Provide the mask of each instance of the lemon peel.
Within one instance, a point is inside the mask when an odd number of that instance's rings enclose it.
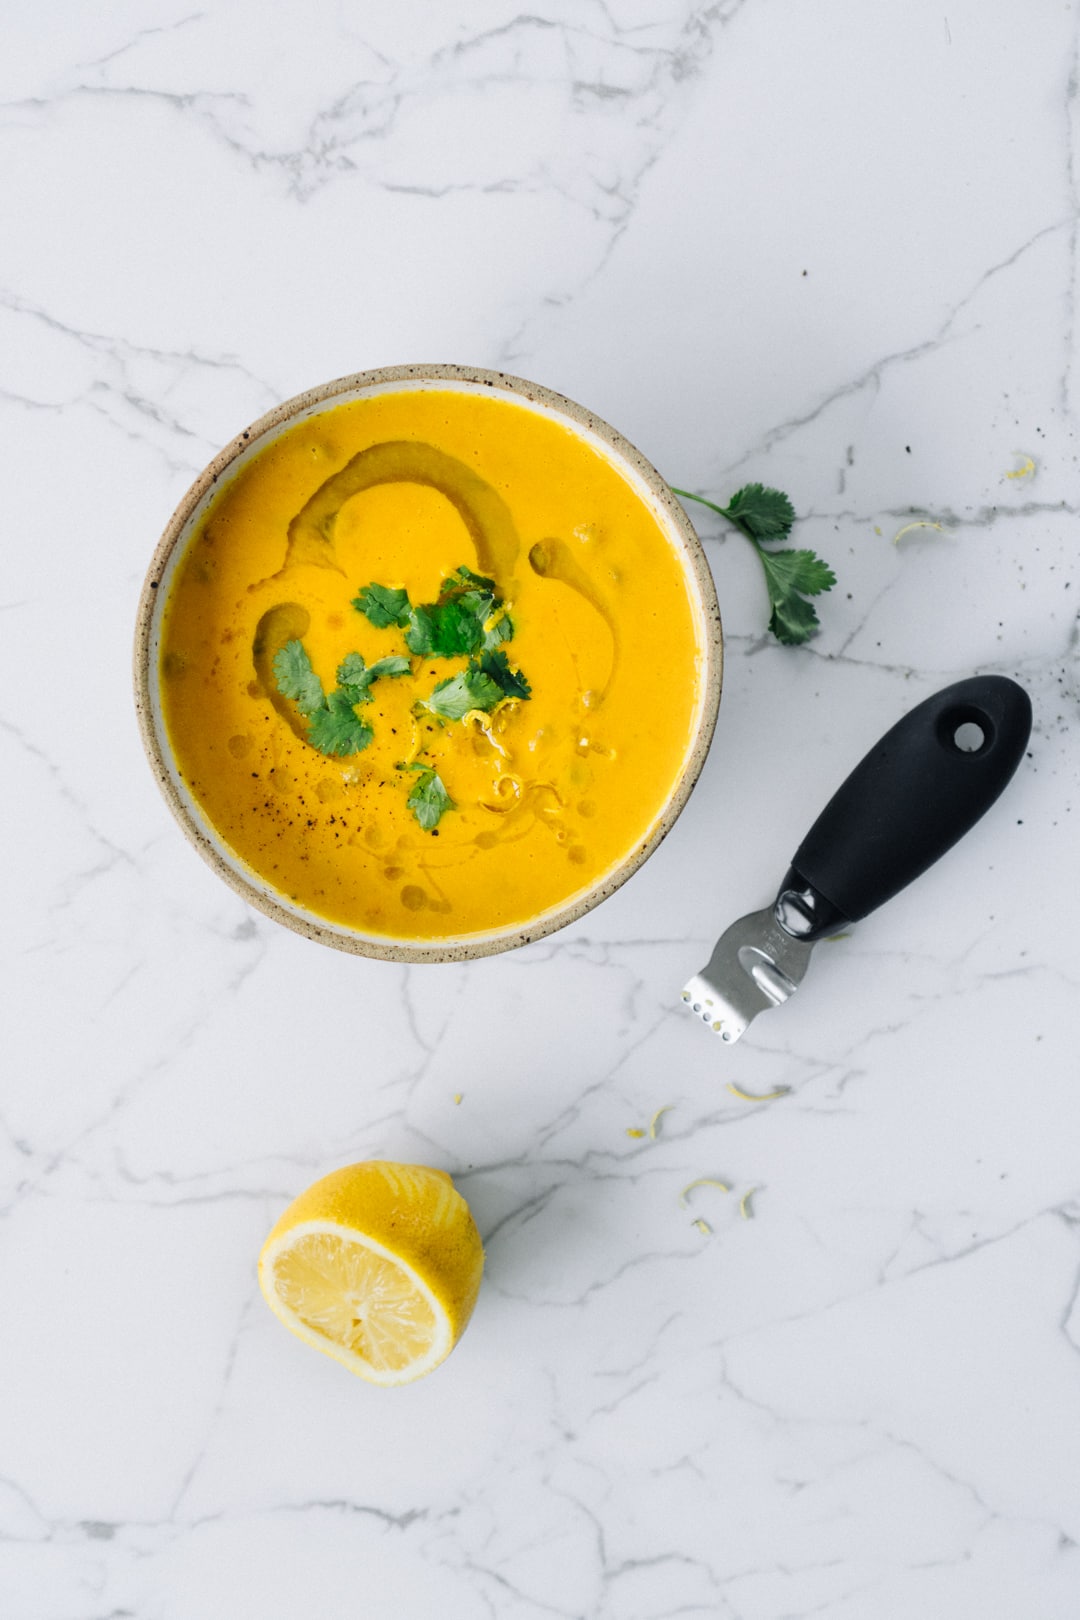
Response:
[[[658,1122],[665,1113],[671,1110],[674,1105],[665,1105],[657,1110],[651,1118],[648,1128],[648,1134],[651,1140],[657,1140],[658,1130]]]
[[[467,712],[463,719],[463,725],[468,726],[471,722],[475,722],[477,729],[485,738],[493,749],[506,760],[510,760],[510,755],[507,749],[499,740],[492,728],[490,714],[485,711],[475,709]]]
[[[752,1200],[755,1194],[762,1189],[756,1185],[747,1190],[741,1198],[739,1208],[741,1217],[748,1220],[754,1218],[752,1207]]]
[[[908,533],[919,530],[932,530],[944,533],[947,532],[944,524],[935,521],[925,520],[917,520],[909,523],[900,528],[894,536],[892,542],[894,546],[899,544],[900,540]]]
[[[703,1186],[710,1186],[715,1187],[725,1193],[730,1193],[732,1189],[728,1184],[716,1178],[702,1177],[693,1181],[683,1188],[679,1195],[680,1202],[685,1208],[688,1203],[687,1195],[696,1188]]]
[[[625,1134],[630,1138],[639,1139],[644,1138],[645,1134],[645,1129],[638,1127],[628,1127]]]
[[[1036,462],[1031,456],[1018,453],[1022,456],[1021,464],[1017,469],[1005,472],[1004,477],[1011,480],[1018,480],[1032,477],[1036,471]]]
[[[711,1235],[713,1230],[707,1221],[699,1217],[691,1223],[702,1235]]]
[[[482,628],[484,635],[488,636],[504,618],[508,617],[513,605],[512,601],[504,601],[496,608],[483,623]]]
[[[741,1100],[749,1102],[763,1102],[778,1099],[791,1093],[792,1088],[788,1086],[781,1086],[762,1094],[749,1093],[730,1081],[726,1087],[732,1094]]]

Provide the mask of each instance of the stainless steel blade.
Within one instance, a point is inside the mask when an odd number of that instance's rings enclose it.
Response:
[[[751,1021],[761,1012],[777,1006],[794,994],[805,975],[813,945],[793,936],[778,922],[774,905],[736,920],[720,937],[706,966],[688,982],[682,993],[682,1001],[728,1044],[739,1039]]]

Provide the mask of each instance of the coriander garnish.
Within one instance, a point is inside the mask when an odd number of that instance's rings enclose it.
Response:
[[[409,768],[420,773],[406,801],[408,807],[423,830],[430,831],[436,828],[443,813],[455,807],[436,769],[419,764],[414,764]]]
[[[521,671],[511,669],[506,654],[498,650],[470,659],[466,669],[438,683],[427,699],[421,700],[420,707],[441,718],[457,720],[474,711],[490,712],[507,698],[527,699],[531,693],[531,687]]]
[[[411,605],[406,590],[373,583],[362,587],[352,604],[378,628],[394,625],[405,630],[406,645],[416,656],[448,658],[471,655],[494,648],[513,637],[513,626],[493,580],[462,565],[443,581],[436,602]]]
[[[397,677],[410,673],[411,665],[409,658],[399,655],[391,655],[378,660],[370,666],[366,666],[363,657],[355,652],[348,655],[337,670],[338,686],[350,694],[353,702],[366,702],[371,700],[372,694],[370,688],[375,680],[384,676]]]
[[[764,543],[787,539],[797,515],[786,493],[753,482],[739,489],[725,507],[691,492],[671,486],[675,495],[701,503],[727,520],[753,544],[763,567],[771,610],[768,628],[780,643],[797,646],[810,638],[820,626],[816,611],[808,598],[829,591],[837,581],[831,568],[810,549],[766,550]]]
[[[514,627],[493,580],[461,565],[443,580],[437,601],[413,606],[405,589],[372,582],[360,588],[352,604],[376,629],[403,628],[410,653],[427,658],[468,658],[466,667],[438,683],[427,698],[419,700],[415,711],[426,711],[440,720],[460,720],[472,712],[490,713],[506,700],[528,700],[532,687],[520,669],[512,668],[501,644],[513,639]],[[410,658],[391,653],[368,666],[360,652],[349,652],[337,669],[337,689],[326,694],[300,639],[287,642],[274,657],[273,669],[279,692],[295,702],[307,722],[307,740],[322,753],[342,758],[359,753],[371,743],[374,731],[356,712],[371,700],[374,681],[411,673]],[[436,768],[418,761],[407,768],[420,773],[405,802],[422,829],[434,832],[442,815],[455,806]]]
[[[407,593],[404,589],[387,587],[374,583],[362,588],[351,604],[359,611],[364,614],[375,627],[382,628],[392,625],[402,629],[408,624],[411,610]]]
[[[314,712],[309,719],[308,741],[321,753],[337,757],[346,757],[359,753],[369,745],[374,735],[372,728],[357,716],[354,704],[347,690],[339,688],[328,695],[325,706]]]
[[[305,649],[299,640],[290,640],[282,646],[273,659],[273,669],[278,689],[285,697],[295,701],[303,715],[309,716],[325,705],[325,696],[320,680],[314,672]]]
[[[512,668],[501,645],[514,639],[514,626],[494,580],[461,564],[442,581],[436,602],[412,604],[405,589],[372,582],[360,588],[352,604],[375,627],[404,629],[406,646],[416,657],[443,659],[468,658],[467,666],[437,683],[430,693],[415,704],[414,714],[430,714],[440,722],[462,720],[471,713],[490,713],[508,699],[525,700],[531,696],[531,685],[520,669]],[[422,774],[408,795],[407,804],[423,830],[434,831],[443,813],[454,805],[437,771],[421,761],[408,766]],[[382,660],[367,673],[397,673],[393,658]],[[338,680],[349,677],[343,666]]]
[[[531,688],[530,684],[520,669],[511,669],[507,655],[499,648],[484,651],[476,662],[481,673],[491,679],[501,690],[505,697],[525,700],[531,696]]]
[[[286,697],[294,700],[308,722],[307,740],[320,752],[334,757],[347,757],[360,752],[371,743],[373,729],[358,717],[356,707],[371,700],[373,681],[384,676],[399,676],[411,670],[409,659],[401,656],[389,656],[368,667],[358,651],[348,654],[337,670],[338,687],[327,696],[301,641],[295,639],[286,643],[273,658],[273,669],[278,690]]]

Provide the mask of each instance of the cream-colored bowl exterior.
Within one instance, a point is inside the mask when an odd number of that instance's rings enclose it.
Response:
[[[417,365],[386,368],[350,375],[297,395],[263,416],[223,449],[199,476],[177,507],[154,553],[140,599],[135,644],[135,702],[142,739],[158,784],[187,837],[224,881],[264,914],[309,938],[356,954],[403,962],[433,962],[469,959],[503,951],[534,941],[580,918],[621,886],[662,841],[681,812],[700,773],[714,732],[722,681],[722,629],[712,575],[697,536],[680,503],[648,461],[615,430],[582,407],[548,389],[508,374],[454,365]],[[159,682],[160,621],[175,566],[216,493],[240,468],[295,423],[339,404],[380,392],[426,388],[500,392],[569,426],[609,458],[648,501],[679,553],[698,618],[703,661],[697,715],[684,765],[647,837],[588,889],[526,924],[430,942],[373,935],[335,924],[287,901],[227,848],[184,785],[174,759],[162,716]]]

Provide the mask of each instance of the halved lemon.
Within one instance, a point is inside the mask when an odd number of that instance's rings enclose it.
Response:
[[[445,1172],[421,1166],[369,1161],[341,1168],[313,1184],[288,1207],[267,1238],[259,1259],[259,1283],[270,1308],[294,1333],[371,1382],[397,1386],[423,1376],[445,1359],[461,1336],[476,1302],[483,1266],[483,1245],[467,1204]]]

